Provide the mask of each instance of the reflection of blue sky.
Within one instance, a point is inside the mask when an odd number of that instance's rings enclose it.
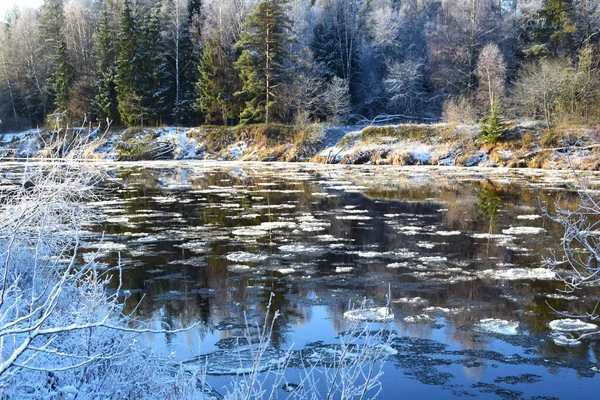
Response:
[[[543,294],[554,290],[551,282],[493,278],[480,272],[507,268],[539,266],[539,255],[558,242],[556,232],[533,235],[501,235],[489,240],[489,215],[481,215],[481,177],[448,168],[442,171],[419,170],[417,180],[411,171],[348,169],[328,166],[231,164],[189,163],[182,166],[166,163],[118,175],[130,186],[123,206],[107,205],[111,219],[104,227],[109,239],[136,251],[122,251],[122,260],[135,267],[124,270],[127,288],[142,290],[147,296],[140,308],[140,317],[164,319],[179,326],[201,318],[216,324],[228,319],[240,324],[243,311],[262,319],[270,291],[276,293],[275,302],[283,316],[276,327],[278,348],[298,350],[313,342],[337,343],[336,336],[350,325],[343,315],[349,301],[372,300],[375,307],[384,305],[388,282],[392,284],[392,304],[398,336],[430,340],[447,345],[445,351],[484,350],[527,357],[526,349],[493,336],[471,330],[481,319],[492,318],[519,322],[523,331],[544,336],[549,315]],[[542,375],[547,386],[554,372],[543,366],[504,365],[490,357],[464,366],[467,356],[447,354],[409,354],[418,362],[425,356],[453,361],[448,365],[436,365],[432,370],[452,374],[449,385],[457,384],[481,398],[496,397],[469,386],[478,381],[493,383],[498,376],[516,375],[521,371]],[[497,231],[514,227],[540,226],[545,221],[516,218],[537,212],[537,197],[551,192],[539,189],[544,177],[517,178],[505,185],[503,173],[490,178],[498,188]],[[175,352],[178,361],[214,351],[219,340],[241,333],[239,329],[221,331],[197,328],[185,333],[149,336],[152,346],[164,354]],[[414,377],[419,366],[398,369],[391,359],[384,378],[384,394],[401,388],[405,398],[446,398],[451,391],[439,384],[425,384]],[[539,344],[535,356],[562,359],[569,353]],[[514,389],[534,395],[553,395],[543,384],[533,383],[528,388],[518,384]],[[409,324],[402,319],[425,313],[435,316],[436,324]],[[426,305],[398,304],[397,298],[424,298]],[[263,255],[260,260],[236,260],[235,254]],[[561,379],[567,385],[573,374],[562,375]],[[121,216],[130,218],[128,224],[118,223]]]

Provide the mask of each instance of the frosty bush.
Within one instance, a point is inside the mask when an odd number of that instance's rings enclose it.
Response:
[[[166,396],[193,397],[197,389],[190,376],[180,373],[174,363],[159,359],[147,350],[138,338],[140,332],[148,332],[143,324],[123,314],[123,303],[117,300],[119,290],[111,294],[105,289],[112,276],[98,271],[94,262],[79,264],[77,256],[81,241],[81,227],[93,222],[98,216],[85,202],[94,196],[94,186],[101,175],[87,164],[50,159],[39,163],[26,163],[20,182],[1,186],[0,192],[0,328],[0,390],[3,397],[14,398],[76,397],[125,398],[162,398]]]

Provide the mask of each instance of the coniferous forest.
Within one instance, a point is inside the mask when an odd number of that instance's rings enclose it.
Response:
[[[49,117],[59,115],[72,124],[112,122],[113,126],[201,125],[234,125],[241,122],[294,123],[317,122],[354,122],[382,115],[400,115],[416,120],[436,121],[443,118],[466,122],[477,121],[482,115],[502,113],[504,117],[541,120],[549,126],[559,122],[586,123],[597,121],[600,111],[599,41],[600,37],[600,0],[143,0],[45,0],[39,9],[14,8],[5,15],[0,32],[0,130],[7,131],[43,125]]]

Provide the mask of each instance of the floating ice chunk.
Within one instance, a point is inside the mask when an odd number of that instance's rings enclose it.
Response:
[[[241,228],[239,229],[235,229],[232,233],[237,236],[246,236],[261,237],[269,235],[268,231],[257,228]]]
[[[265,222],[260,225],[260,229],[266,230],[285,229],[293,229],[297,227],[296,223],[283,221],[284,222]]]
[[[194,253],[203,253],[207,252],[207,246],[206,242],[202,241],[191,241],[178,245],[174,246],[177,247],[187,250],[188,250]]]
[[[430,302],[426,299],[424,299],[420,297],[408,298],[409,297],[404,297],[398,299],[393,302],[396,303],[400,303],[407,304],[415,306],[425,306]]]
[[[403,319],[404,323],[415,324],[426,324],[433,323],[437,320],[436,319],[426,314],[418,314],[420,315],[408,316]]]
[[[549,323],[549,326],[552,330],[560,332],[581,332],[592,331],[600,329],[597,325],[579,320],[575,319],[568,318],[564,319],[554,320]]]
[[[263,252],[257,253],[253,253],[240,251],[238,252],[234,252],[227,255],[226,257],[229,261],[245,263],[243,262],[258,262],[266,260],[269,256]]]
[[[419,261],[424,262],[443,262],[447,261],[447,257],[439,256],[424,256],[426,257],[421,257],[420,256]]]
[[[541,218],[541,216],[539,215],[521,215],[517,216],[517,219],[524,220],[535,220]]]
[[[276,205],[253,205],[252,208],[256,210],[283,209],[295,209],[297,205],[291,204],[280,204]]]
[[[569,296],[569,295],[560,294],[553,293],[549,294],[546,294],[547,299],[548,298],[557,299],[569,300],[570,301],[577,300],[578,298],[577,296],[573,295]]]
[[[514,239],[514,237],[509,235],[496,234],[484,233],[475,233],[471,235],[471,236],[476,239],[491,239],[506,240],[510,240]]]
[[[461,235],[462,232],[460,231],[437,231],[433,233],[433,234],[441,236],[454,236]]]
[[[274,270],[278,272],[281,274],[290,274],[296,271],[295,270],[294,268],[281,268]]]
[[[492,279],[513,280],[531,279],[546,280],[550,280],[554,279],[556,275],[554,271],[546,268],[510,268],[512,269],[498,270],[485,270],[481,272],[482,276]]]
[[[417,245],[419,247],[427,249],[433,249],[436,245],[436,244],[431,242],[427,242],[421,241],[422,242],[418,242]]]
[[[301,244],[295,244],[291,245],[284,245],[279,247],[280,251],[286,253],[319,253],[323,252],[324,249],[320,247],[314,246],[308,246]]]
[[[353,267],[349,267],[345,266],[347,267],[336,267],[335,272],[338,273],[348,273],[353,271]]]
[[[335,218],[339,220],[370,220],[373,218],[372,217],[364,215],[339,215],[335,217]]]
[[[397,269],[398,268],[403,268],[408,267],[409,264],[406,262],[401,262],[403,263],[397,262],[396,263],[392,263],[387,265],[387,268]]]
[[[362,252],[361,251],[357,252],[357,254],[359,257],[366,258],[375,258],[379,257],[384,256],[384,253],[378,252],[372,252],[374,251],[368,252]]]
[[[135,240],[135,242],[144,243],[149,243],[158,242],[161,240],[158,238],[150,236],[145,236],[147,237],[141,237]]]
[[[386,321],[394,319],[394,315],[389,307],[381,307],[379,308],[359,309],[346,311],[344,314],[344,317],[351,320],[364,321]]]
[[[522,226],[518,227],[513,227],[506,229],[502,230],[502,233],[509,235],[533,235],[540,234],[546,231],[544,228],[536,227],[531,227]]]
[[[555,344],[559,346],[563,346],[572,347],[577,346],[581,344],[581,341],[578,339],[576,339],[567,334],[567,335],[556,332],[554,332],[551,336]]]
[[[227,268],[230,272],[244,272],[250,270],[251,268],[250,266],[242,264],[234,264],[227,266]]]
[[[503,335],[518,335],[519,323],[515,321],[510,321],[499,319],[495,319],[491,318],[489,319],[482,319],[479,324],[475,324],[475,329],[479,331]]]

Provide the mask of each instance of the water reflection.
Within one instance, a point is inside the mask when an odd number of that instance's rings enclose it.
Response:
[[[106,232],[100,260],[110,267],[118,262],[118,247],[124,268],[124,285],[133,293],[129,308],[144,297],[137,311],[141,318],[157,320],[175,327],[201,320],[209,324],[207,330],[183,337],[165,338],[164,346],[178,341],[190,349],[201,343],[208,352],[218,340],[238,335],[246,317],[254,321],[264,318],[271,293],[275,293],[272,306],[283,314],[275,323],[274,346],[304,345],[312,341],[332,342],[349,324],[343,317],[349,301],[360,302],[364,297],[379,307],[385,303],[389,283],[398,335],[443,344],[445,359],[435,371],[408,372],[405,360],[398,360],[398,366],[411,376],[429,376],[434,384],[445,385],[455,379],[456,385],[488,379],[490,375],[506,371],[497,364],[508,365],[509,360],[494,354],[505,353],[577,363],[577,375],[597,361],[597,346],[589,342],[576,349],[559,348],[549,340],[547,323],[556,317],[548,305],[572,312],[584,312],[597,292],[591,288],[579,294],[576,301],[547,297],[560,287],[556,282],[529,273],[560,246],[561,229],[540,216],[539,204],[573,206],[577,198],[556,185],[558,178],[537,173],[422,169],[390,169],[313,166],[208,164],[115,167],[113,174],[120,188],[104,198],[105,223],[93,229]],[[519,334],[513,337],[477,332],[472,328],[486,317],[519,322]],[[556,373],[558,361],[549,363],[540,374]],[[487,397],[476,388],[465,386],[467,392]],[[407,322],[425,314],[427,323]],[[519,231],[520,226],[534,228],[534,234]],[[542,385],[531,385],[543,395]]]

